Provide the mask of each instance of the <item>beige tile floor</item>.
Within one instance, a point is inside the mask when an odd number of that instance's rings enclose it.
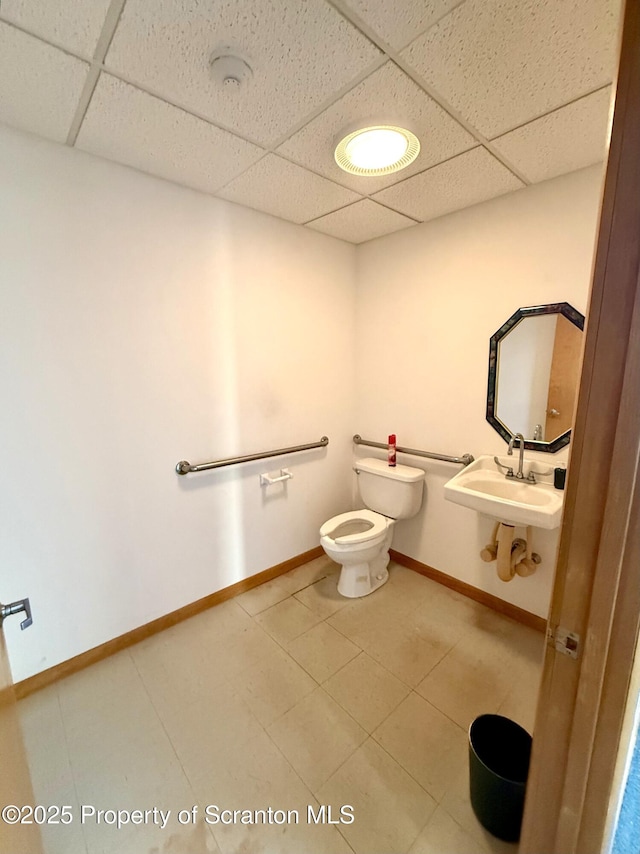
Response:
[[[347,601],[336,593],[337,566],[323,557],[220,605],[19,702],[37,803],[71,806],[72,824],[44,827],[46,854],[344,854],[509,854],[517,848],[491,837],[476,821],[468,797],[467,727],[478,714],[501,712],[532,730],[543,643],[543,636],[402,567],[391,564],[389,583],[368,598]],[[203,821],[208,804],[231,810],[282,810],[292,818],[285,824],[214,824]],[[90,810],[171,810],[163,829],[149,812],[147,823],[113,826],[114,813],[92,814]],[[338,821],[342,805],[353,807],[353,824],[309,822],[308,806],[317,811],[320,805],[331,806],[331,818]]]

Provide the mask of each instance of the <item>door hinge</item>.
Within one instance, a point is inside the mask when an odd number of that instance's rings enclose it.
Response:
[[[547,642],[551,644],[557,651],[574,659],[577,659],[580,651],[580,636],[576,633],[568,630],[561,626],[553,627],[548,625],[547,632]]]

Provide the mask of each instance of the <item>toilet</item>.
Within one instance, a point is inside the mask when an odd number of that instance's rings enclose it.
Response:
[[[390,466],[385,460],[366,458],[355,461],[354,470],[358,476],[358,483],[361,498],[366,507],[334,516],[322,525],[320,532],[320,542],[327,555],[342,566],[337,589],[340,594],[349,598],[356,598],[368,595],[385,583],[388,578],[389,551],[396,521],[414,516],[421,506],[425,472],[420,469],[402,465]]]

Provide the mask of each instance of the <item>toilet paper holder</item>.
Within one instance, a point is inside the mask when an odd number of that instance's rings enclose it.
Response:
[[[271,485],[278,483],[284,482],[293,477],[293,474],[288,469],[284,468],[279,470],[281,475],[274,477],[267,473],[260,473],[260,486]]]

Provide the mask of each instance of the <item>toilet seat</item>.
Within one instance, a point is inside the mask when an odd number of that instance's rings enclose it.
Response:
[[[338,545],[355,545],[367,542],[376,538],[387,531],[390,521],[387,517],[365,508],[359,510],[351,511],[335,516],[322,525],[319,536],[329,538]],[[363,531],[351,534],[339,535],[334,538],[332,533],[337,532],[342,525],[359,521],[368,523],[367,528]]]

